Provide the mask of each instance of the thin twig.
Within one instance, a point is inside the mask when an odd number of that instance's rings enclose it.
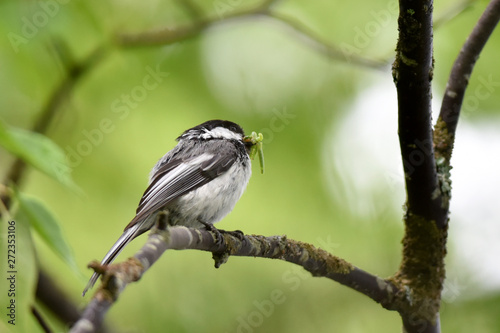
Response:
[[[48,324],[36,307],[32,305],[31,307],[31,311],[36,320],[43,331],[43,332],[48,333],[52,333],[53,331]]]
[[[289,16],[275,12],[267,12],[261,14],[280,22],[292,29],[298,35],[300,40],[304,40],[307,44],[309,46],[320,53],[329,58],[345,61],[348,63],[381,70],[386,68],[389,63],[387,61],[371,59],[355,54],[346,54],[338,47],[320,37],[319,35],[297,20]]]
[[[266,12],[274,4],[275,0],[268,0],[256,7],[242,11],[233,11],[229,13],[222,18],[216,17],[209,19],[196,20],[188,25],[180,26],[172,28],[168,27],[139,33],[122,33],[116,37],[118,45],[129,48],[134,47],[145,47],[166,45],[185,40],[198,35],[208,28],[221,22],[235,18],[248,16]],[[191,7],[190,14],[202,17],[202,16],[198,11],[195,15]],[[184,7],[191,6],[187,4],[184,4]]]
[[[463,46],[452,68],[445,92],[441,108],[439,117],[446,125],[446,129],[449,139],[438,146],[439,154],[449,161],[450,160],[454,142],[454,138],[463,100],[468,83],[475,64],[483,48],[500,20],[500,0],[492,0],[488,5],[481,17]]]
[[[103,48],[98,48],[80,63],[71,63],[66,70],[66,74],[64,78],[54,90],[40,112],[40,115],[32,127],[31,131],[43,134],[47,131],[56,114],[61,108],[62,103],[64,102],[72,91],[74,86],[89,69],[94,67],[102,57],[104,53]],[[14,185],[18,187],[22,187],[22,182],[26,173],[26,162],[20,158],[16,158],[9,169],[3,182],[7,186]],[[5,207],[10,208],[11,200],[11,196],[1,193],[0,200],[3,202]]]
[[[176,0],[177,3],[185,9],[185,10],[195,22],[203,22],[204,20],[203,13],[201,9],[194,3],[190,0]]]
[[[302,266],[316,277],[326,277],[345,285],[369,297],[389,309],[396,310],[400,307],[397,295],[402,294],[391,282],[384,280],[353,266],[344,260],[330,254],[309,244],[288,239],[284,236],[277,236],[267,237],[255,235],[234,235],[230,233],[221,234],[224,240],[221,242],[217,235],[210,231],[183,227],[171,227],[166,230],[156,230],[151,233],[146,243],[136,255],[128,261],[108,266],[100,266],[96,261],[90,265],[98,272],[103,274],[102,283],[85,310],[83,315],[70,332],[74,333],[93,332],[98,329],[103,321],[105,314],[125,288],[127,284],[138,280],[167,249],[181,250],[186,249],[194,249],[213,252],[216,268],[226,262],[229,256],[250,256],[283,260]]]
[[[81,316],[80,310],[55,281],[40,268],[38,278],[38,282],[36,288],[36,298],[49,310],[66,326],[70,326],[75,324]],[[112,332],[109,327],[104,326],[100,329],[100,333]]]
[[[451,3],[438,17],[434,17],[433,26],[434,31],[440,28],[450,21],[454,19],[465,12],[473,7],[477,0],[464,0]]]
[[[118,38],[118,44],[124,47],[143,47],[163,45],[167,45],[197,36],[208,28],[233,19],[264,17],[283,24],[291,29],[297,36],[299,40],[306,42],[307,45],[328,58],[342,61],[355,65],[382,70],[388,65],[387,61],[372,59],[355,54],[346,55],[340,48],[322,38],[316,33],[292,17],[272,11],[272,6],[277,1],[266,1],[257,7],[243,11],[234,11],[229,13],[222,18],[205,18],[198,7],[189,1],[178,0],[194,20],[190,25],[171,28],[165,28],[134,34],[121,34]]]

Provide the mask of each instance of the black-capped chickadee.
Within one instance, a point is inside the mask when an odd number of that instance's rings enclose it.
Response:
[[[126,227],[123,233],[104,257],[101,264],[105,265],[110,264],[130,241],[153,227],[160,212],[164,212],[169,225],[181,225],[191,227],[201,227],[218,222],[232,210],[244,191],[251,175],[251,164],[249,154],[250,148],[256,143],[245,140],[244,133],[241,127],[233,122],[220,120],[211,120],[187,130],[177,138],[178,144],[161,158],[151,171],[149,185],[142,197],[136,211],[136,215]],[[83,292],[83,296],[94,285],[100,274],[94,272]]]

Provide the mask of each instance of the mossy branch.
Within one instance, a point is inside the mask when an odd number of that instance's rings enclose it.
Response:
[[[463,101],[470,77],[481,52],[497,25],[500,19],[500,0],[493,0],[488,5],[478,22],[464,44],[458,56],[453,65],[445,91],[440,111],[439,117],[434,127],[434,140],[435,152],[438,174],[438,178],[443,199],[443,204],[448,210],[451,197],[451,180],[450,176],[451,164],[451,158],[454,145],[457,126]]]
[[[431,83],[433,72],[433,33],[432,22],[433,4],[432,0],[419,1],[409,0],[399,0],[400,12],[398,21],[399,35],[396,52],[396,57],[393,67],[393,76],[398,96],[398,128],[400,145],[404,168],[407,198],[405,220],[405,235],[403,241],[403,257],[399,270],[392,279],[393,283],[406,292],[398,295],[401,306],[398,310],[402,318],[404,331],[410,333],[417,332],[440,333],[439,318],[440,295],[445,274],[444,265],[444,257],[446,250],[446,236],[448,209],[442,203],[442,195],[440,190],[434,152],[431,113]]]
[[[70,332],[74,333],[93,332],[97,331],[103,321],[105,314],[128,284],[139,280],[142,276],[166,250],[177,250],[192,249],[212,252],[216,268],[226,262],[229,256],[248,256],[284,260],[302,266],[314,276],[319,277],[327,277],[366,295],[388,309],[397,310],[403,307],[396,296],[402,293],[392,283],[368,273],[337,257],[323,250],[306,243],[289,239],[284,236],[273,236],[269,237],[225,232],[219,234],[212,231],[175,226],[164,229],[155,228],[150,234],[146,244],[131,258],[124,262],[102,267],[98,262],[92,262],[89,266],[103,275],[101,284],[80,319],[75,325]]]
[[[396,58],[393,68],[393,74],[398,93],[400,143],[405,171],[407,195],[407,209],[405,217],[405,235],[403,241],[403,257],[400,268],[391,280],[400,289],[407,289],[406,294],[400,296],[408,301],[399,303],[409,307],[398,310],[402,317],[405,332],[439,332],[439,312],[442,288],[445,276],[444,258],[446,254],[446,245],[449,205],[451,194],[450,163],[456,127],[465,90],[474,65],[483,47],[500,18],[500,0],[491,1],[463,48],[453,67],[445,94],[440,115],[433,132],[431,122],[431,84],[433,67],[432,48],[432,1],[400,0],[399,35]]]
[[[389,280],[401,290],[406,290],[398,297],[402,297],[399,302],[401,306],[398,310],[402,317],[404,326],[407,332],[439,332],[439,314],[441,299],[441,293],[445,277],[445,268],[444,259],[446,252],[447,229],[440,228],[434,223],[422,217],[410,214],[405,217],[405,235],[403,241],[403,255],[400,270]]]

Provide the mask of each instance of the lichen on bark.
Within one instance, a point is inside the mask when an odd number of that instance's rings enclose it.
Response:
[[[454,141],[453,134],[449,133],[447,125],[445,121],[440,117],[439,117],[434,127],[433,139],[434,143],[435,150],[436,160],[442,157],[447,161],[450,161],[453,148],[453,143]]]
[[[440,117],[439,117],[434,127],[433,138],[437,173],[440,192],[442,200],[442,208],[448,210],[451,197],[451,183],[452,185],[450,170],[451,172],[452,167],[450,163],[453,147],[454,139],[454,135],[449,132],[446,122]]]
[[[439,312],[441,297],[441,292],[445,276],[445,271],[444,258],[446,254],[446,250],[447,228],[439,228],[434,221],[430,221],[422,217],[408,213],[405,218],[405,235],[402,242],[403,246],[403,257],[399,271],[389,280],[395,284],[401,292],[398,296],[399,310],[430,322],[435,323]]]

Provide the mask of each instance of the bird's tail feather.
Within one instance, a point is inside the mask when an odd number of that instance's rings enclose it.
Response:
[[[140,229],[143,223],[138,223],[127,229],[123,233],[107,253],[102,260],[100,265],[106,265],[112,263],[117,256],[130,241],[140,234],[141,234]],[[84,296],[88,290],[92,288],[97,280],[101,274],[94,272],[82,293],[82,296]]]

